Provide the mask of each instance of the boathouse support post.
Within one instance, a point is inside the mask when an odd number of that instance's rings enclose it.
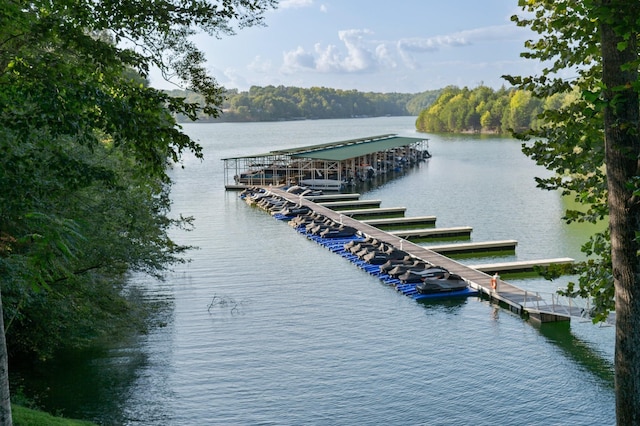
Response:
[[[569,313],[573,312],[572,307],[572,302],[573,298],[571,297],[568,298],[569,309]]]

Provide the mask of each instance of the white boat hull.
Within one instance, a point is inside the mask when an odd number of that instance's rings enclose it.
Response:
[[[341,181],[332,179],[303,179],[298,183],[302,186],[312,189],[326,190],[333,191],[338,191],[342,188],[343,184]]]

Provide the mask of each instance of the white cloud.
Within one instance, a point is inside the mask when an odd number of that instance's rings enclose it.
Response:
[[[214,70],[214,74],[217,75],[217,79],[220,84],[225,87],[230,88],[239,88],[248,86],[248,83],[244,77],[236,69],[232,68],[227,68],[222,71]],[[222,75],[222,77],[219,76]]]
[[[258,54],[248,66],[248,70],[259,73],[269,73],[272,69],[272,65],[271,61],[267,59],[264,59]]]
[[[348,30],[339,32],[339,38],[344,44],[347,50],[347,54],[342,61],[341,67],[344,71],[351,72],[357,72],[369,70],[376,67],[375,50],[371,51],[367,46],[364,37],[373,34],[368,30]]]
[[[523,38],[530,30],[519,27],[511,23],[508,24],[479,28],[471,30],[463,31],[459,33],[462,37],[480,42],[491,41],[498,41],[502,40],[507,41],[511,41],[515,38]]]
[[[406,38],[394,42],[374,39],[373,32],[367,29],[354,29],[338,31],[339,44],[324,44],[316,43],[310,51],[300,46],[295,49],[283,53],[283,64],[280,70],[283,74],[292,75],[307,72],[314,72],[318,74],[350,74],[359,75],[367,73],[372,74],[378,71],[399,73],[398,76],[410,71],[425,70],[420,72],[431,72],[426,67],[433,68],[435,64],[451,59],[440,56],[435,63],[436,57],[430,56],[430,64],[425,63],[422,56],[426,54],[468,46],[523,40],[525,36],[518,27],[510,24],[480,28],[424,38]]]
[[[442,35],[426,38],[422,38],[402,39],[398,41],[398,48],[402,51],[425,52],[430,52],[438,50],[442,48],[465,46],[480,42],[506,40],[510,41],[522,33],[521,29],[513,25],[510,24],[506,25],[494,26],[462,31],[446,35]]]
[[[304,51],[304,49],[300,46],[294,50],[284,53],[283,58],[284,62],[283,63],[282,70],[286,73],[290,73],[300,69],[314,69],[316,65],[315,64],[315,59],[313,55]]]
[[[402,39],[397,42],[397,46],[398,52],[407,67],[414,69],[418,67],[418,63],[412,54],[435,52],[445,48],[452,48],[472,45],[485,42],[504,41],[511,41],[523,38],[523,29],[511,24],[506,25],[492,26],[458,32],[446,35],[442,35],[426,38],[420,38]]]
[[[330,45],[325,48],[321,47],[319,43],[314,46],[315,54],[314,61],[311,63],[314,67],[307,67],[323,73],[328,73],[337,71],[341,69],[341,62],[339,50],[334,45]]]
[[[377,46],[376,45],[375,54],[379,62],[383,65],[389,68],[397,68],[397,63],[393,56],[389,50],[386,44],[382,43]]]
[[[347,30],[339,31],[338,37],[344,47],[341,49],[334,45],[328,45],[324,47],[318,43],[314,47],[313,53],[307,52],[301,47],[284,53],[284,63],[282,71],[288,73],[303,69],[312,70],[322,73],[356,73],[374,71],[380,63],[389,64],[394,64],[385,45],[376,45],[367,39],[373,32],[366,30]]]
[[[302,8],[312,6],[313,4],[313,0],[283,0],[279,2],[278,8],[283,9]]]
[[[463,37],[458,35],[451,35],[449,36],[439,36],[428,38],[416,38],[399,40],[397,44],[399,51],[404,52],[414,52],[419,53],[436,51],[444,47],[451,47],[467,45],[471,43]]]

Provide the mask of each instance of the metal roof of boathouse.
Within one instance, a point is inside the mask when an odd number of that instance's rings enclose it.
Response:
[[[426,138],[419,138],[403,137],[392,134],[382,135],[320,144],[287,149],[276,150],[265,154],[228,158],[223,160],[280,155],[289,156],[293,158],[305,158],[321,160],[341,161],[395,148],[414,144],[420,142],[426,141]]]

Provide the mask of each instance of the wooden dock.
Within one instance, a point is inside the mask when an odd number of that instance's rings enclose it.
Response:
[[[501,241],[478,242],[468,243],[463,243],[440,245],[424,246],[428,249],[443,254],[458,254],[481,253],[491,252],[514,251],[517,245],[517,240],[503,240]],[[483,269],[475,268],[486,272],[490,272]]]
[[[337,193],[333,194],[327,194],[312,196],[305,196],[304,198],[308,200],[312,201],[316,203],[330,202],[339,201],[350,201],[359,200],[361,194],[357,193]]]
[[[225,190],[232,191],[242,191],[250,187],[248,185],[240,184],[228,184],[226,185],[225,186]]]
[[[492,274],[497,272],[500,273],[513,273],[530,272],[534,271],[536,267],[542,267],[563,264],[571,264],[576,260],[566,257],[564,258],[545,259],[533,261],[519,261],[499,263],[475,265],[471,266],[475,269]]]
[[[399,228],[421,226],[435,226],[436,220],[436,216],[417,216],[415,217],[398,217],[394,218],[372,219],[364,219],[360,221],[378,228]]]
[[[426,239],[443,238],[458,237],[469,238],[472,231],[472,227],[466,226],[461,227],[439,228],[413,229],[393,231],[387,231],[390,235],[409,240]]]
[[[381,204],[381,200],[349,200],[345,201],[319,202],[316,201],[316,203],[334,210],[361,209],[374,209],[379,208]]]
[[[301,203],[311,208],[316,212],[343,224],[357,229],[362,233],[396,247],[419,259],[426,261],[433,265],[441,266],[465,279],[473,289],[477,290],[484,296],[515,313],[528,317],[537,322],[569,321],[572,316],[582,316],[584,309],[580,307],[557,303],[554,299],[550,302],[545,301],[536,292],[528,292],[503,280],[499,281],[498,288],[494,290],[491,285],[491,275],[474,267],[464,265],[439,253],[401,238],[397,235],[384,231],[369,224],[351,217],[343,212],[338,212],[313,202],[307,199],[297,197],[278,189],[270,189],[273,193],[292,202]],[[361,212],[357,210],[353,213]]]
[[[340,215],[347,216],[353,218],[369,218],[378,216],[393,217],[404,216],[406,209],[405,207],[392,207],[390,208],[377,208],[363,209],[343,210],[339,212],[334,212]],[[315,205],[320,206],[320,205],[314,203]]]

